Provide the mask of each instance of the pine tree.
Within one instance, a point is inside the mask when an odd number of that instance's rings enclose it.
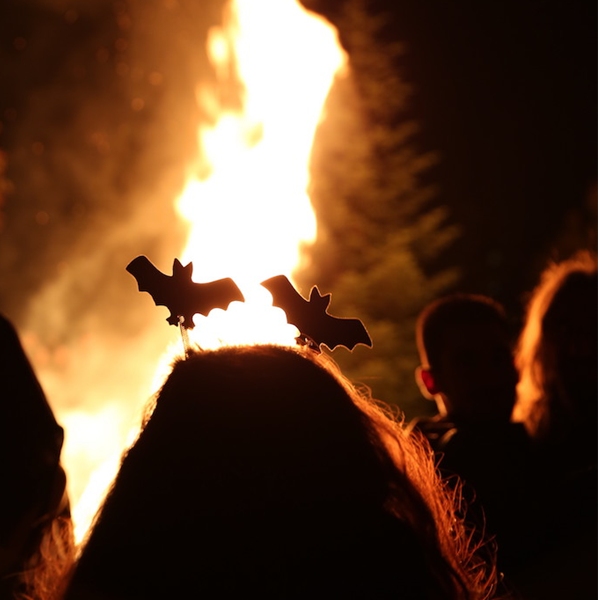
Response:
[[[370,16],[359,1],[349,3],[337,24],[342,42],[349,55],[349,69],[337,77],[326,104],[323,120],[316,135],[312,158],[310,196],[316,213],[318,226],[316,243],[306,249],[306,263],[295,276],[304,294],[315,281],[322,292],[333,292],[330,314],[362,318],[375,344],[371,350],[359,345],[352,354],[341,348],[334,352],[335,359],[350,378],[371,388],[374,397],[399,406],[408,418],[429,411],[428,403],[423,402],[414,380],[414,369],[419,364],[414,339],[415,318],[426,303],[443,293],[457,279],[457,271],[448,269],[433,274],[426,272],[436,257],[457,236],[457,228],[449,224],[447,210],[434,204],[436,189],[425,183],[425,177],[438,158],[433,152],[418,153],[413,144],[419,128],[407,115],[412,90],[399,74],[402,46],[382,41],[383,18]]]

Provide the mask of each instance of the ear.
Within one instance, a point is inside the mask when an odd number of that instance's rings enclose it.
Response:
[[[422,393],[426,398],[433,399],[439,392],[433,375],[430,369],[425,367],[420,366],[415,369],[415,379]]]

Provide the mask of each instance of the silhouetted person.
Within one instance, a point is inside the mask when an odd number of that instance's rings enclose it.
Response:
[[[54,599],[55,587],[74,558],[74,543],[66,491],[66,476],[59,462],[63,438],[63,430],[57,423],[11,323],[0,314],[0,588],[0,598]]]
[[[489,297],[471,294],[454,294],[439,299],[426,306],[417,320],[416,337],[421,363],[416,372],[417,382],[425,397],[435,400],[439,413],[436,417],[415,420],[407,427],[410,431],[417,429],[426,436],[439,457],[442,473],[447,476],[455,473],[465,482],[465,496],[473,501],[468,518],[497,538],[499,567],[508,572],[527,560],[532,543],[529,520],[530,511],[531,453],[530,441],[522,424],[510,422],[516,398],[517,373],[513,360],[510,327],[502,307]]]
[[[596,259],[586,252],[567,260],[549,265],[540,278],[540,282],[530,298],[525,323],[517,344],[516,360],[520,374],[518,402],[515,408],[515,417],[524,423],[539,448],[554,454],[553,460],[559,460],[568,471],[576,465],[597,464],[598,374],[598,280]]]
[[[588,253],[579,253],[570,259],[550,265],[541,275],[540,282],[529,300],[525,322],[517,345],[516,360],[520,373],[515,418],[523,421],[534,441],[542,482],[538,507],[544,527],[540,534],[541,555],[537,565],[538,571],[530,580],[529,598],[597,598],[598,405],[598,292],[597,259]]]
[[[437,478],[431,457],[373,402],[363,397],[340,375],[333,364],[310,350],[269,346],[252,346],[193,352],[188,358],[179,360],[157,396],[156,403],[136,442],[125,456],[113,486],[101,508],[73,576],[66,598],[191,598],[483,598],[491,588],[485,572],[492,565],[472,562],[472,546],[459,521],[454,519],[455,506]]]

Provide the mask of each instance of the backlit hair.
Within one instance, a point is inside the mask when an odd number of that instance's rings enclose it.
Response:
[[[577,416],[572,414],[572,407],[568,399],[560,391],[558,382],[560,375],[555,368],[549,368],[547,361],[547,337],[558,327],[554,314],[570,301],[574,295],[585,294],[597,294],[597,258],[589,252],[582,250],[569,259],[559,262],[553,262],[543,271],[538,285],[531,294],[527,307],[524,325],[516,345],[516,365],[520,374],[520,380],[517,388],[518,396],[513,418],[523,422],[532,436],[537,439],[545,439],[552,435],[554,430],[570,427]]]
[[[376,597],[382,591],[412,598],[486,599],[494,593],[495,563],[483,557],[461,519],[457,494],[440,480],[427,444],[405,434],[400,423],[388,410],[355,389],[330,359],[306,349],[264,345],[199,351],[176,363],[150,410],[143,430],[128,454],[83,549],[67,598],[77,598],[82,588],[126,598],[158,590],[166,577],[181,593],[200,590],[216,577],[223,592],[301,597],[303,593],[347,590],[359,597]],[[273,583],[263,570],[288,588],[262,589]],[[336,573],[336,560],[343,556],[345,568]]]

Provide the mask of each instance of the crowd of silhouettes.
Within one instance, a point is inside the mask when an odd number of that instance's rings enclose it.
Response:
[[[412,420],[407,430],[426,438],[436,454],[443,476],[459,476],[469,508],[465,518],[483,530],[497,542],[498,566],[505,588],[515,597],[530,600],[561,598],[596,598],[597,585],[598,323],[598,297],[597,258],[583,251],[572,258],[549,265],[529,299],[522,328],[515,344],[504,308],[490,297],[470,294],[454,294],[436,300],[424,308],[417,321],[416,338],[421,364],[416,371],[416,380],[424,396],[437,402],[438,415]]]
[[[331,358],[303,345],[295,348],[260,344],[208,350],[191,349],[179,359],[149,405],[138,437],[124,455],[120,469],[76,557],[64,474],[60,459],[63,435],[10,322],[0,319],[1,445],[0,475],[6,491],[0,494],[0,598],[37,600],[119,600],[196,597],[473,599],[595,598],[597,565],[597,262],[590,254],[581,255],[547,269],[531,296],[517,343],[503,308],[490,297],[460,293],[438,299],[423,310],[417,322],[416,337],[421,363],[415,375],[423,394],[436,402],[439,415],[406,423],[383,403],[372,399],[346,379]]]

